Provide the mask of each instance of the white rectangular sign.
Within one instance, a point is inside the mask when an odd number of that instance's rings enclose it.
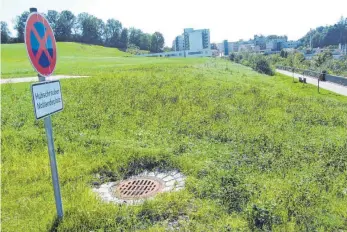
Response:
[[[63,103],[61,91],[60,81],[56,80],[58,81],[52,81],[42,82],[36,83],[31,85],[33,103],[36,119],[40,119],[45,117],[63,110]]]

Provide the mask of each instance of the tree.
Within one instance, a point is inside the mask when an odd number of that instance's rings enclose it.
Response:
[[[319,68],[320,67],[326,62],[329,60],[331,60],[333,57],[332,53],[330,51],[326,51],[322,53],[321,53],[314,57],[313,61],[315,65],[315,66]]]
[[[150,50],[151,42],[151,35],[147,33],[143,33],[141,34],[140,35],[140,42],[139,47],[141,50],[145,50],[149,51]]]
[[[10,31],[9,31],[7,23],[3,21],[0,22],[1,26],[1,44],[9,43],[10,39]]]
[[[119,48],[126,49],[127,49],[128,45],[128,30],[127,28],[123,28],[122,32],[121,33],[120,40],[120,44]]]
[[[74,14],[70,11],[66,10],[61,12],[54,26],[55,30],[55,36],[57,41],[72,41],[72,29],[75,23],[76,18]],[[52,15],[54,14],[53,12]]]
[[[347,43],[347,18],[342,17],[338,23],[337,24],[323,27],[324,26],[317,27],[316,29],[309,32],[302,38],[301,39],[302,44],[303,44],[308,47],[310,46],[310,42],[312,37],[312,47],[325,47],[331,45],[337,45],[340,43],[344,44]]]
[[[144,33],[139,29],[137,29],[132,27],[132,28],[129,29],[129,44],[133,44],[139,47],[140,47],[141,41],[141,35]]]
[[[99,19],[94,16],[87,13],[82,13],[78,15],[78,26],[81,33],[81,42],[87,43],[90,44],[95,44],[99,45],[103,44],[103,43],[105,39],[105,26],[104,22],[100,19]]]
[[[14,28],[17,32],[17,41],[20,42],[24,42],[24,32],[26,23],[29,13],[30,12],[26,11],[21,14],[21,15],[16,17],[15,21],[15,25]]]
[[[151,39],[151,47],[150,51],[153,52],[157,53],[162,51],[164,46],[164,39],[163,35],[159,32],[155,32],[152,36]]]
[[[56,26],[59,19],[59,13],[57,11],[53,10],[48,10],[47,14],[45,16],[49,23],[51,27],[55,34],[56,34]]]
[[[120,40],[122,28],[122,25],[120,21],[113,19],[108,19],[106,23],[105,30],[105,35],[106,39],[105,43],[107,46],[116,47],[120,47]]]

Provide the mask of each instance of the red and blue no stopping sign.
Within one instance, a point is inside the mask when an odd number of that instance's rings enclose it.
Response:
[[[48,76],[52,74],[55,68],[56,64],[57,57],[56,42],[53,32],[46,18],[38,13],[35,12],[30,14],[28,18],[26,23],[25,34],[25,42],[27,50],[28,55],[31,62],[36,71],[43,76]]]

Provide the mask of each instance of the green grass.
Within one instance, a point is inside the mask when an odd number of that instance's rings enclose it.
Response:
[[[168,59],[150,59],[142,57],[135,57],[131,54],[120,51],[115,48],[108,48],[100,46],[74,43],[58,42],[57,45],[57,50],[58,58],[54,74],[71,75],[93,75],[99,72],[104,73],[108,71],[112,72],[116,71],[115,67],[122,68],[133,68],[139,65],[148,65],[179,62],[183,59],[177,59],[174,61],[168,61]],[[33,76],[37,75],[28,58],[24,44],[1,44],[1,74],[2,78],[20,77]]]
[[[315,86],[292,83],[292,79],[281,75],[270,77],[258,74],[247,68],[236,64],[210,59],[144,59],[135,66],[118,66],[80,71],[83,75],[91,72],[92,78],[61,80],[65,110],[52,117],[65,218],[61,223],[55,224],[55,208],[43,121],[35,121],[31,102],[30,87],[28,83],[1,85],[2,162],[2,230],[7,231],[104,231],[166,231],[168,222],[179,221],[180,231],[250,231],[263,230],[286,231],[334,231],[347,230],[347,98],[324,90],[319,95]],[[92,192],[91,182],[98,181],[97,174],[113,180],[119,180],[134,173],[138,173],[147,168],[178,169],[187,176],[186,189],[180,192],[162,194],[140,206],[122,206],[103,203]]]

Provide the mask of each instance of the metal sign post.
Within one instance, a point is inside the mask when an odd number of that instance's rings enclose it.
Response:
[[[51,118],[50,113],[48,116],[39,114],[36,109],[38,103],[39,105],[40,103],[35,102],[35,94],[33,88],[34,85],[38,86],[38,84],[33,84],[32,88],[33,96],[33,100],[35,111],[35,115],[37,119],[44,117],[44,122],[48,147],[48,151],[49,155],[51,172],[52,178],[53,187],[57,213],[59,219],[63,219],[63,209],[61,197],[61,193],[60,189],[58,172],[55,151],[54,146],[53,131]],[[45,77],[39,74],[38,73],[39,83],[41,84],[48,85],[45,81]],[[52,110],[53,112],[57,112],[62,110],[63,108],[61,103],[61,107],[59,106],[58,105],[58,110]],[[60,98],[62,102],[61,95],[61,90],[60,92]],[[59,86],[60,88],[60,84],[59,82]]]
[[[60,190],[59,180],[57,166],[55,152],[54,148],[53,133],[52,127],[51,116],[47,116],[44,120],[46,135],[48,144],[48,149],[50,161],[51,172],[54,191],[54,195],[55,199],[57,214],[60,219],[62,219],[63,215],[63,209]]]
[[[56,53],[56,43],[53,32],[47,20],[42,15],[38,14],[36,8],[30,8],[30,14],[26,23],[25,34],[25,42],[27,49],[29,59],[35,69],[39,73],[38,76],[39,82],[32,84],[31,89],[36,121],[44,117],[44,122],[47,140],[53,186],[57,213],[59,219],[63,219],[63,210],[56,159],[54,145],[52,123],[50,115],[63,110],[63,101],[62,99],[60,82],[58,81],[47,82],[45,78],[53,73],[56,63],[57,56]],[[44,35],[43,38],[35,37]],[[39,41],[39,45],[37,45],[37,41]],[[29,36],[33,34],[35,36]]]

